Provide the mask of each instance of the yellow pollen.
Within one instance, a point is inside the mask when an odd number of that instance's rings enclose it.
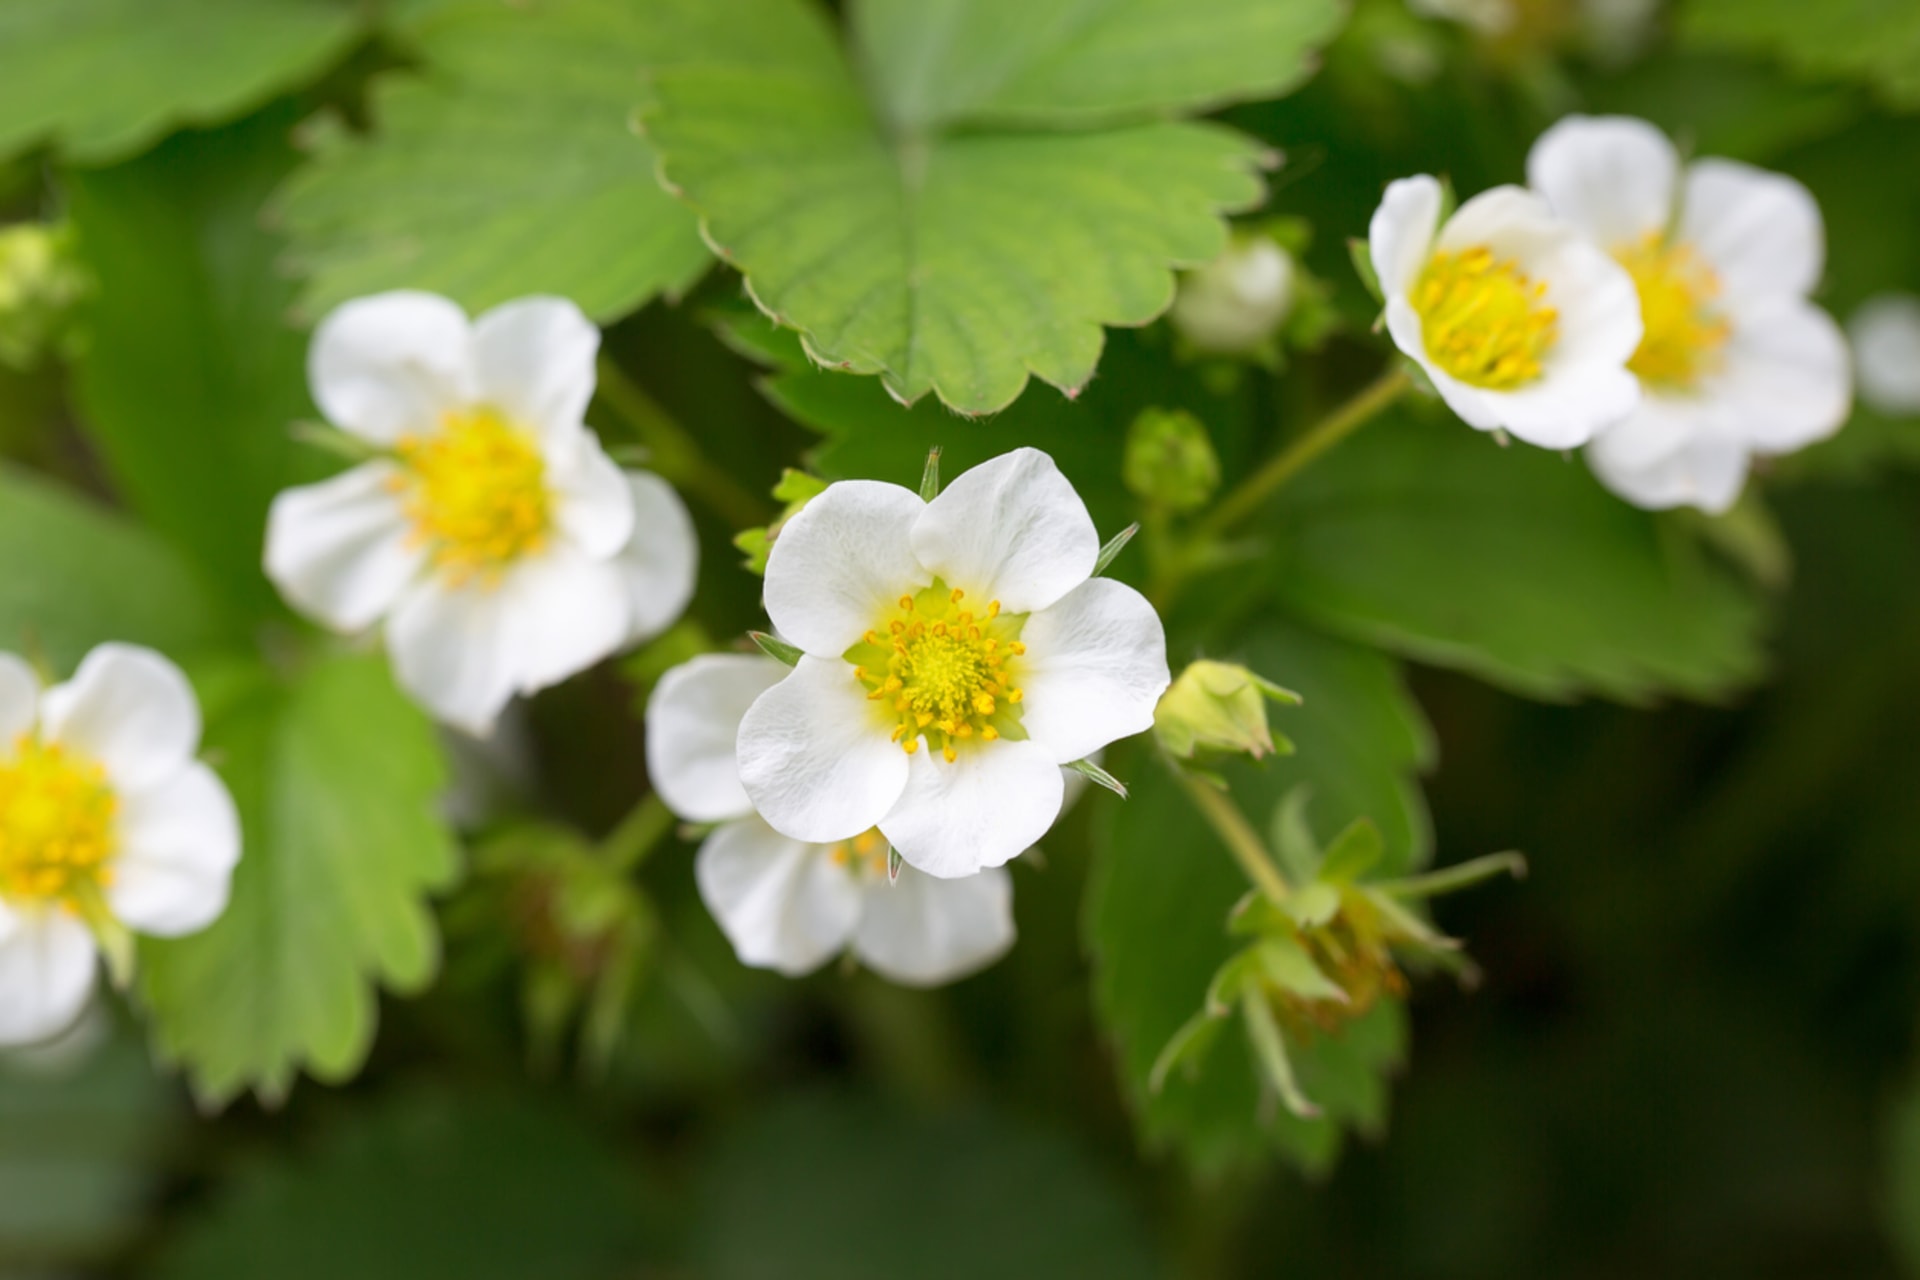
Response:
[[[1483,246],[1458,252],[1436,251],[1412,288],[1410,301],[1421,319],[1423,336],[1430,358],[1451,376],[1473,387],[1511,391],[1540,377],[1544,360],[1557,339],[1558,312],[1546,303],[1546,286],[1524,275],[1513,262],[1496,260],[1490,248]]]
[[[885,876],[887,872],[889,843],[877,829],[870,829],[856,837],[828,846],[828,856],[836,864],[850,869],[860,876]]]
[[[117,799],[99,764],[69,755],[60,748],[24,735],[17,743],[13,759],[0,764],[0,898],[12,903],[29,902],[54,903],[76,911],[111,881]]]
[[[871,701],[891,709],[892,739],[912,755],[923,741],[949,761],[956,760],[959,742],[1024,738],[1018,704],[1022,698],[1009,665],[1026,650],[1018,639],[1026,614],[1002,615],[998,600],[990,603],[983,614],[957,608],[966,593],[936,579],[927,588],[897,597],[897,616],[882,620],[843,655]]]
[[[543,546],[550,532],[552,513],[543,457],[532,438],[492,409],[478,408],[443,415],[441,431],[431,436],[403,436],[395,450],[404,472],[394,486],[401,491],[416,542],[427,547],[434,566],[458,585],[477,576],[491,585],[508,565]]]
[[[1719,368],[1722,350],[1732,329],[1716,305],[1721,283],[1712,269],[1687,244],[1670,242],[1657,232],[1650,235],[1615,251],[1615,257],[1630,273],[1638,290],[1644,329],[1643,338],[1627,367],[1644,381],[1660,387],[1685,390],[1694,387],[1703,375]]]

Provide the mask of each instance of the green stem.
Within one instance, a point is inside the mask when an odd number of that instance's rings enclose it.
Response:
[[[1517,879],[1526,878],[1527,866],[1524,856],[1517,852],[1504,852],[1477,858],[1442,869],[1383,883],[1378,888],[1396,898],[1424,899],[1465,889],[1502,874],[1508,874]]]
[[[772,508],[703,456],[694,438],[610,358],[602,354],[597,363],[599,398],[649,450],[648,466],[672,484],[697,497],[738,529],[766,524],[774,515]]]
[[[1195,528],[1195,539],[1203,545],[1253,514],[1271,496],[1314,460],[1326,453],[1397,400],[1413,384],[1405,369],[1397,364],[1356,395],[1292,441],[1227,494]]]
[[[1275,903],[1283,902],[1289,894],[1287,883],[1275,865],[1261,838],[1227,793],[1202,777],[1175,766],[1176,775],[1190,799],[1258,888]]]
[[[600,856],[609,868],[619,872],[628,872],[637,867],[660,841],[673,829],[675,817],[656,794],[650,793],[637,802],[600,844]]]

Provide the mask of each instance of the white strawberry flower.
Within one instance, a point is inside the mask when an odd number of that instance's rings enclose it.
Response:
[[[813,971],[846,949],[875,973],[904,984],[928,987],[964,976],[997,960],[1014,942],[1010,876],[1003,867],[945,881],[903,865],[895,882],[888,877],[887,840],[873,829],[831,844],[805,843],[780,834],[754,812],[735,765],[739,722],[753,701],[787,675],[787,668],[770,657],[708,654],[668,671],[655,688],[647,710],[647,757],[650,778],[666,805],[686,821],[716,824],[696,855],[695,876],[701,895],[744,964],[798,976]]]
[[[1861,399],[1877,412],[1892,418],[1920,414],[1920,298],[1909,294],[1883,294],[1867,300],[1852,314],[1847,326],[1853,352],[1855,375]]]
[[[582,420],[594,392],[599,332],[570,301],[529,297],[497,307],[471,322],[455,304],[432,294],[402,291],[349,301],[321,322],[309,354],[309,376],[315,401],[332,424],[376,447],[381,455],[320,484],[291,489],[277,496],[269,516],[265,570],[290,602],[331,628],[351,634],[381,622],[398,683],[440,719],[471,732],[485,733],[510,698],[555,684],[615,651],[664,630],[680,613],[692,593],[698,549],[688,512],[670,486],[651,473],[617,467]]]
[[[1576,447],[1631,412],[1638,398],[1637,380],[1624,367],[1641,339],[1639,307],[1627,273],[1549,209],[1541,198],[1516,186],[1497,187],[1469,199],[1442,223],[1444,192],[1436,178],[1423,175],[1392,182],[1371,221],[1368,249],[1384,297],[1386,326],[1397,347],[1419,364],[1449,407],[1470,426],[1483,431],[1503,431],[1530,443],[1554,449]]]
[[[1630,502],[1651,509],[1690,505],[1711,512],[1723,512],[1738,499],[1753,456],[1790,452],[1836,432],[1848,416],[1851,393],[1847,344],[1834,320],[1807,300],[1823,269],[1824,235],[1819,208],[1810,193],[1793,179],[1729,160],[1708,158],[1683,166],[1670,140],[1651,124],[1628,117],[1567,117],[1541,135],[1528,158],[1529,183],[1564,217],[1624,265],[1638,290],[1645,332],[1628,365],[1643,387],[1639,408],[1593,441],[1587,460],[1603,483]]]
[[[131,962],[131,934],[176,937],[202,930],[224,911],[241,845],[239,821],[230,793],[212,770],[195,758],[201,730],[198,702],[179,668],[150,649],[107,643],[88,653],[70,681],[43,689],[31,666],[13,654],[0,654],[0,1044],[32,1043],[53,1037],[78,1019],[94,986],[97,955],[104,949],[122,981]]]
[[[1170,683],[1162,624],[1150,604],[1131,587],[1093,575],[1100,547],[1084,503],[1044,452],[1019,448],[964,473],[929,503],[904,487],[869,480],[833,483],[785,524],[768,557],[764,600],[775,629],[804,652],[789,674],[754,701],[739,730],[739,771],[752,805],[774,829],[799,842],[830,845],[878,828],[907,862],[936,877],[958,877],[1003,864],[1036,842],[1062,810],[1062,766],[1152,726],[1155,703]]]

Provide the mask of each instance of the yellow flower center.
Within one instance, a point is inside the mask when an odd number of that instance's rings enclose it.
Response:
[[[1415,284],[1410,299],[1422,322],[1422,330],[1429,357],[1452,377],[1471,386],[1509,391],[1537,379],[1557,337],[1558,312],[1546,303],[1546,284],[1533,281],[1510,261],[1497,261],[1489,247],[1481,246],[1462,251],[1434,253]]]
[[[1713,270],[1687,244],[1670,242],[1660,233],[1653,233],[1615,252],[1616,259],[1628,270],[1638,290],[1644,329],[1642,340],[1627,367],[1645,382],[1670,389],[1689,389],[1720,364],[1721,351],[1730,335],[1730,326],[1715,304],[1721,285]]]
[[[978,614],[964,604],[965,593],[936,579],[928,588],[899,597],[895,607],[844,654],[869,696],[895,724],[891,736],[911,755],[922,741],[952,762],[962,742],[1026,737],[1019,723],[1022,692],[1014,683],[1014,666],[1026,650],[1018,638],[1028,615],[1002,613],[997,599]]]
[[[872,828],[854,838],[828,846],[828,856],[837,865],[849,868],[855,875],[868,877],[885,876],[887,872],[889,842],[877,828]]]
[[[12,759],[0,764],[0,898],[10,902],[59,903],[80,911],[111,879],[117,800],[99,764],[69,755],[60,747],[22,736]]]
[[[545,463],[536,443],[528,434],[491,409],[482,407],[445,414],[439,434],[402,437],[395,449],[406,475],[399,483],[416,540],[428,547],[434,565],[458,585],[476,576],[494,582],[508,565],[543,546],[551,528],[552,502],[545,481]]]

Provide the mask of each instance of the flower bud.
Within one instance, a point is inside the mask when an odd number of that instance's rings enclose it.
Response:
[[[1220,464],[1203,423],[1185,410],[1146,409],[1134,421],[1127,435],[1123,460],[1123,478],[1130,491],[1148,502],[1175,512],[1188,512],[1203,506],[1219,487]]]
[[[1276,740],[1267,724],[1266,700],[1298,705],[1298,695],[1270,682],[1241,666],[1203,659],[1186,667],[1156,707],[1154,732],[1162,747],[1178,759],[1189,760],[1204,752],[1247,754],[1256,759],[1277,752],[1290,753],[1293,746],[1283,737]]]
[[[23,370],[32,367],[49,349],[64,347],[69,339],[73,307],[87,292],[87,276],[73,254],[71,230],[34,223],[26,223],[0,229],[0,364]]]
[[[1888,416],[1920,415],[1920,298],[1902,294],[1888,294],[1869,300],[1856,311],[1848,324],[1854,358],[1856,382],[1861,400],[1874,410]]]
[[[1239,355],[1255,353],[1268,342],[1288,316],[1295,300],[1295,263],[1286,250],[1264,235],[1238,235],[1224,253],[1207,265],[1183,274],[1169,317],[1177,330],[1196,350],[1212,354]]]

